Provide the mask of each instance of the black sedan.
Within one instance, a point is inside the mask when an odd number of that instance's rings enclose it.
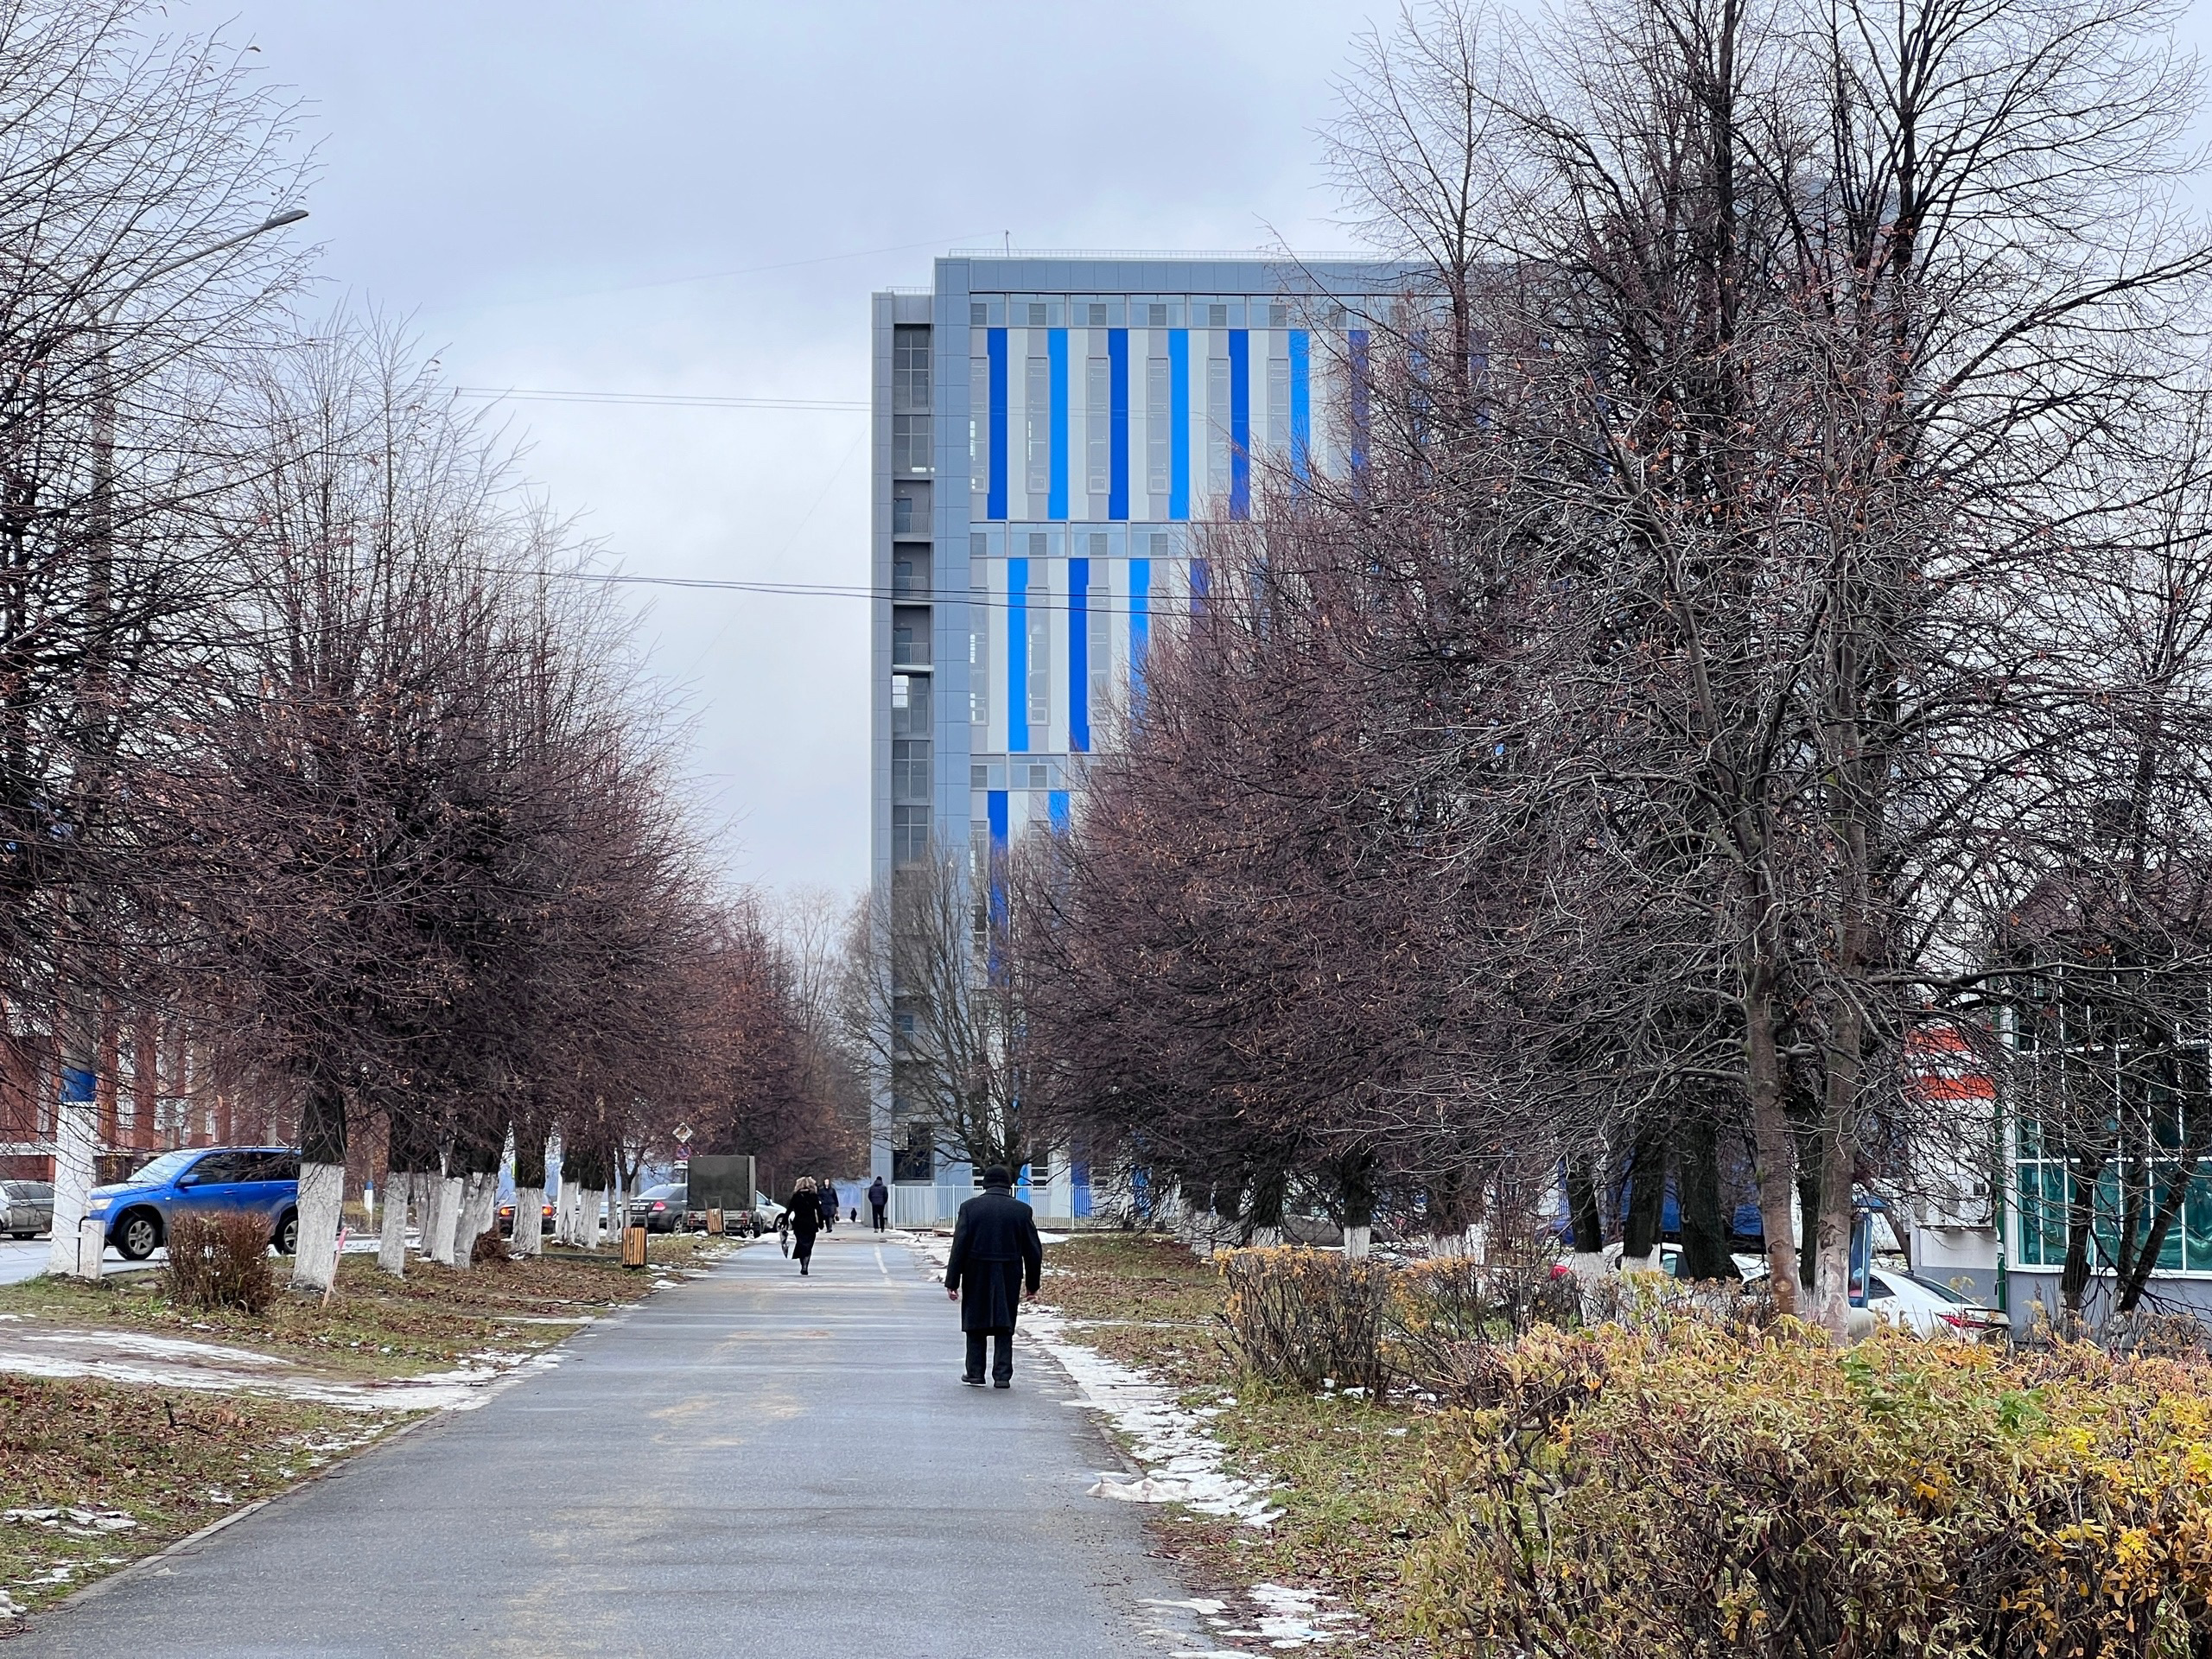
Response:
[[[629,1224],[645,1227],[648,1232],[681,1232],[690,1230],[686,1184],[667,1183],[648,1188],[632,1200],[629,1208]]]

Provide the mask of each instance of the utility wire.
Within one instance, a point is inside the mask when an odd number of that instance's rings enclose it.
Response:
[[[547,570],[537,573],[549,578],[595,582],[607,585],[730,592],[771,596],[796,596],[918,602],[961,602],[977,608],[1015,609],[1010,599],[974,590],[910,593],[874,586],[686,577],[568,570]],[[1124,604],[1085,603],[1084,613],[1160,616],[1179,614],[1189,595],[1162,594],[1141,613]],[[1030,611],[1070,613],[1075,608],[1071,602],[1056,602],[1056,598],[1028,599],[1020,608]]]
[[[771,410],[825,412],[867,412],[872,406],[865,401],[833,400],[607,391],[575,391],[542,389],[455,387],[455,396],[485,400],[739,410]]]

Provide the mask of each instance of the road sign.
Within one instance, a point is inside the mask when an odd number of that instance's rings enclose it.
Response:
[[[674,1132],[673,1137],[680,1145],[687,1144],[692,1137],[693,1133],[688,1125],[679,1125]]]

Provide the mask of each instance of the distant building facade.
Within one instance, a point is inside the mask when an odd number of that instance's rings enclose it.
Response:
[[[1364,351],[1370,306],[1389,303],[1399,275],[1386,265],[1234,258],[1018,256],[939,258],[931,289],[874,296],[872,865],[878,884],[935,848],[969,848],[976,870],[1033,825],[1070,822],[1103,711],[1141,671],[1153,629],[1204,595],[1209,578],[1189,539],[1195,523],[1250,517],[1265,479],[1339,467],[1356,448],[1356,400],[1331,394]],[[887,1087],[875,1103],[874,1172],[893,1184],[899,1219],[933,1220],[972,1191],[972,1172],[946,1157]],[[1041,1157],[1027,1184],[1041,1214],[1069,1217],[1088,1212],[1087,1173],[1079,1162]]]

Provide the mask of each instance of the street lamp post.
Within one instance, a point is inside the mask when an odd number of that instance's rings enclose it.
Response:
[[[66,899],[73,925],[65,930],[62,949],[75,951],[74,969],[56,987],[55,1012],[60,1089],[56,1109],[54,1193],[48,1271],[60,1275],[97,1276],[105,1243],[99,1230],[84,1227],[98,1149],[97,1077],[101,999],[88,899],[73,885]],[[109,739],[105,671],[99,623],[111,605],[114,523],[114,456],[118,401],[109,367],[112,330],[122,307],[137,292],[165,275],[308,217],[306,209],[293,208],[275,213],[257,226],[166,261],[134,280],[98,312],[92,321],[99,347],[96,366],[98,401],[93,417],[86,609],[93,635],[82,672],[77,709],[79,737],[71,832],[83,834],[104,779],[102,759]]]

